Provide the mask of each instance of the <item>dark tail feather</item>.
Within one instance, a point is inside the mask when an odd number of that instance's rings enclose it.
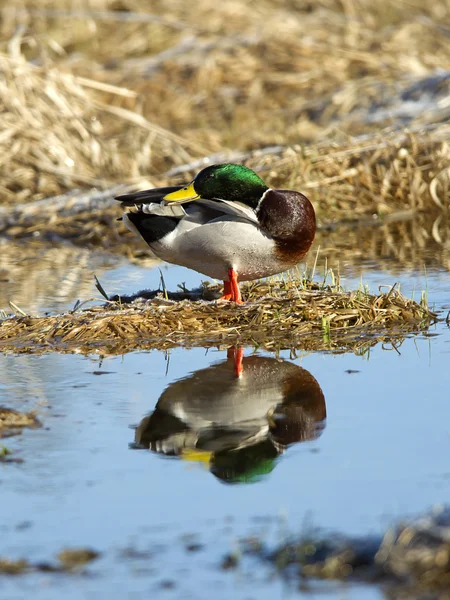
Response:
[[[148,203],[160,203],[167,194],[180,190],[183,186],[174,186],[170,187],[149,189],[128,194],[124,194],[117,197],[115,199],[121,202],[123,206],[131,206],[140,205]]]
[[[156,215],[149,215],[140,211],[138,212],[129,212],[124,214],[124,221],[126,225],[127,218],[130,222],[137,230],[142,237],[149,245],[161,239],[176,228],[180,221],[179,219],[172,217],[168,217]]]

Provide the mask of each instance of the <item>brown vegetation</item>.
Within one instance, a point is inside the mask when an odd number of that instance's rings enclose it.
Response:
[[[309,350],[348,350],[363,352],[379,339],[399,343],[407,333],[420,331],[436,321],[436,315],[427,308],[425,302],[417,303],[402,296],[395,288],[376,297],[364,291],[346,292],[305,282],[281,280],[277,282],[259,282],[243,286],[243,298],[248,301],[241,306],[225,301],[196,301],[195,294],[184,292],[165,297],[157,292],[147,293],[148,300],[117,299],[106,306],[100,306],[62,315],[45,317],[18,316],[4,320],[0,326],[0,350],[29,351],[43,352],[52,350],[88,353],[95,351],[111,354],[120,354],[136,348],[165,349],[177,346],[229,346],[236,344],[259,346],[272,350],[287,348]],[[219,289],[205,287],[202,296],[218,295]]]
[[[211,154],[210,160],[241,160],[261,171],[272,185],[301,189],[311,196],[321,221],[403,210],[444,210],[448,209],[450,138],[448,94],[450,89],[448,41],[449,0],[443,0],[425,5],[386,0],[382,2],[322,0],[317,2],[269,0],[256,3],[233,0],[218,3],[207,0],[187,4],[178,0],[152,3],[150,15],[146,4],[135,0],[96,0],[88,4],[45,0],[18,0],[1,8],[0,71],[1,178],[0,203],[9,206],[94,186],[102,188],[125,182],[143,186],[190,178]],[[49,218],[42,205],[35,207],[35,222],[15,231],[16,235],[48,227]],[[86,235],[93,219],[77,219],[76,230]],[[58,209],[50,222],[54,224],[64,212]],[[281,146],[261,153],[260,149],[275,145]]]

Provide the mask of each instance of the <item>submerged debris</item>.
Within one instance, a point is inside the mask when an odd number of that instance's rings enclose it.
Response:
[[[98,558],[100,553],[89,548],[69,548],[63,550],[57,554],[57,558],[58,562],[43,562],[33,563],[23,559],[10,559],[0,556],[0,575],[18,575],[34,571],[43,572],[74,572],[81,571],[86,564]]]
[[[4,434],[7,438],[11,433],[11,430],[17,430],[12,433],[20,433],[20,430],[24,427],[36,428],[42,426],[33,412],[23,413],[4,407],[0,406],[0,439]]]
[[[290,565],[297,565],[302,576],[330,579],[350,579],[369,582],[402,584],[402,586],[411,586],[448,588],[450,584],[450,507],[443,507],[411,521],[402,523],[388,530],[383,537],[370,536],[359,538],[334,537],[326,538],[314,534],[298,542],[285,544],[269,556],[278,567],[283,569]]]
[[[41,424],[33,412],[24,413],[0,406],[0,438],[7,438],[18,435],[22,432],[22,428],[26,427],[31,428],[36,428],[41,427]],[[22,463],[24,459],[14,456],[12,451],[6,446],[0,443],[0,463]],[[0,563],[0,574],[2,571],[3,567]]]
[[[58,553],[57,557],[63,569],[68,570],[76,570],[82,568],[86,564],[94,560],[100,556],[99,553],[89,548],[78,548],[76,549],[65,549]]]
[[[4,320],[0,325],[0,349],[18,351],[73,351],[86,353],[101,349],[109,353],[121,353],[138,348],[164,349],[176,346],[252,345],[274,350],[284,348],[337,350],[348,349],[356,350],[379,339],[402,339],[406,333],[422,331],[438,319],[425,303],[420,304],[403,296],[394,286],[386,293],[374,295],[362,290],[346,292],[309,282],[271,280],[256,282],[243,287],[244,306],[224,301],[195,299],[192,293],[185,293],[191,299],[180,300],[184,293],[178,293],[175,300],[156,292],[147,293],[148,300],[138,298],[127,304],[120,298],[105,305],[55,316],[38,317],[20,316]],[[205,294],[220,293],[218,288],[206,287]]]
[[[29,564],[26,560],[22,559],[15,560],[6,558],[0,556],[0,574],[11,575],[16,575],[21,574],[25,572],[29,569]]]

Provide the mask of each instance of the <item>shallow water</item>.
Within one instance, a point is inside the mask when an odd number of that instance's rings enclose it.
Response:
[[[351,535],[380,532],[393,521],[443,502],[450,496],[450,406],[448,401],[450,336],[448,327],[442,322],[425,335],[409,338],[398,348],[375,346],[364,356],[311,353],[293,357],[286,351],[277,356],[245,349],[240,379],[234,375],[240,359],[227,350],[177,349],[169,353],[139,352],[108,358],[50,354],[42,356],[0,356],[0,404],[20,410],[35,409],[44,427],[2,441],[25,462],[0,465],[0,555],[49,562],[63,547],[90,546],[103,554],[75,582],[73,576],[38,573],[15,577],[0,577],[0,598],[17,599],[31,592],[36,598],[126,596],[146,592],[209,599],[212,584],[218,598],[276,597],[290,593],[271,568],[244,562],[234,573],[219,569],[223,556],[236,548],[238,538],[256,533],[272,544],[310,524]],[[430,302],[441,308],[450,300],[450,274],[442,269],[398,268],[395,276],[377,263],[342,266],[346,286],[358,285],[361,274],[372,289],[399,281],[407,295],[427,287]],[[159,286],[159,270],[151,271],[121,262],[102,263],[101,281],[110,294],[119,280],[122,294]],[[369,587],[313,584],[307,593],[324,597],[376,598],[382,593]],[[185,269],[162,268],[169,290],[185,280],[187,287],[197,285],[202,277]],[[55,305],[48,301],[45,308],[55,310],[65,304],[61,296]],[[71,293],[67,306],[77,298]]]

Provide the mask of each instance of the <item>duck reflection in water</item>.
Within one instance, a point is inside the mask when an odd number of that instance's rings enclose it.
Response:
[[[316,439],[324,428],[326,409],[324,396],[316,379],[306,370],[288,361],[275,358],[255,355],[243,357],[243,349],[230,348],[226,359],[169,385],[160,397],[153,413],[143,419],[136,429],[134,448],[145,448],[161,454],[204,463],[217,478],[228,483],[241,483],[259,480],[274,469],[277,457],[291,444]]]

